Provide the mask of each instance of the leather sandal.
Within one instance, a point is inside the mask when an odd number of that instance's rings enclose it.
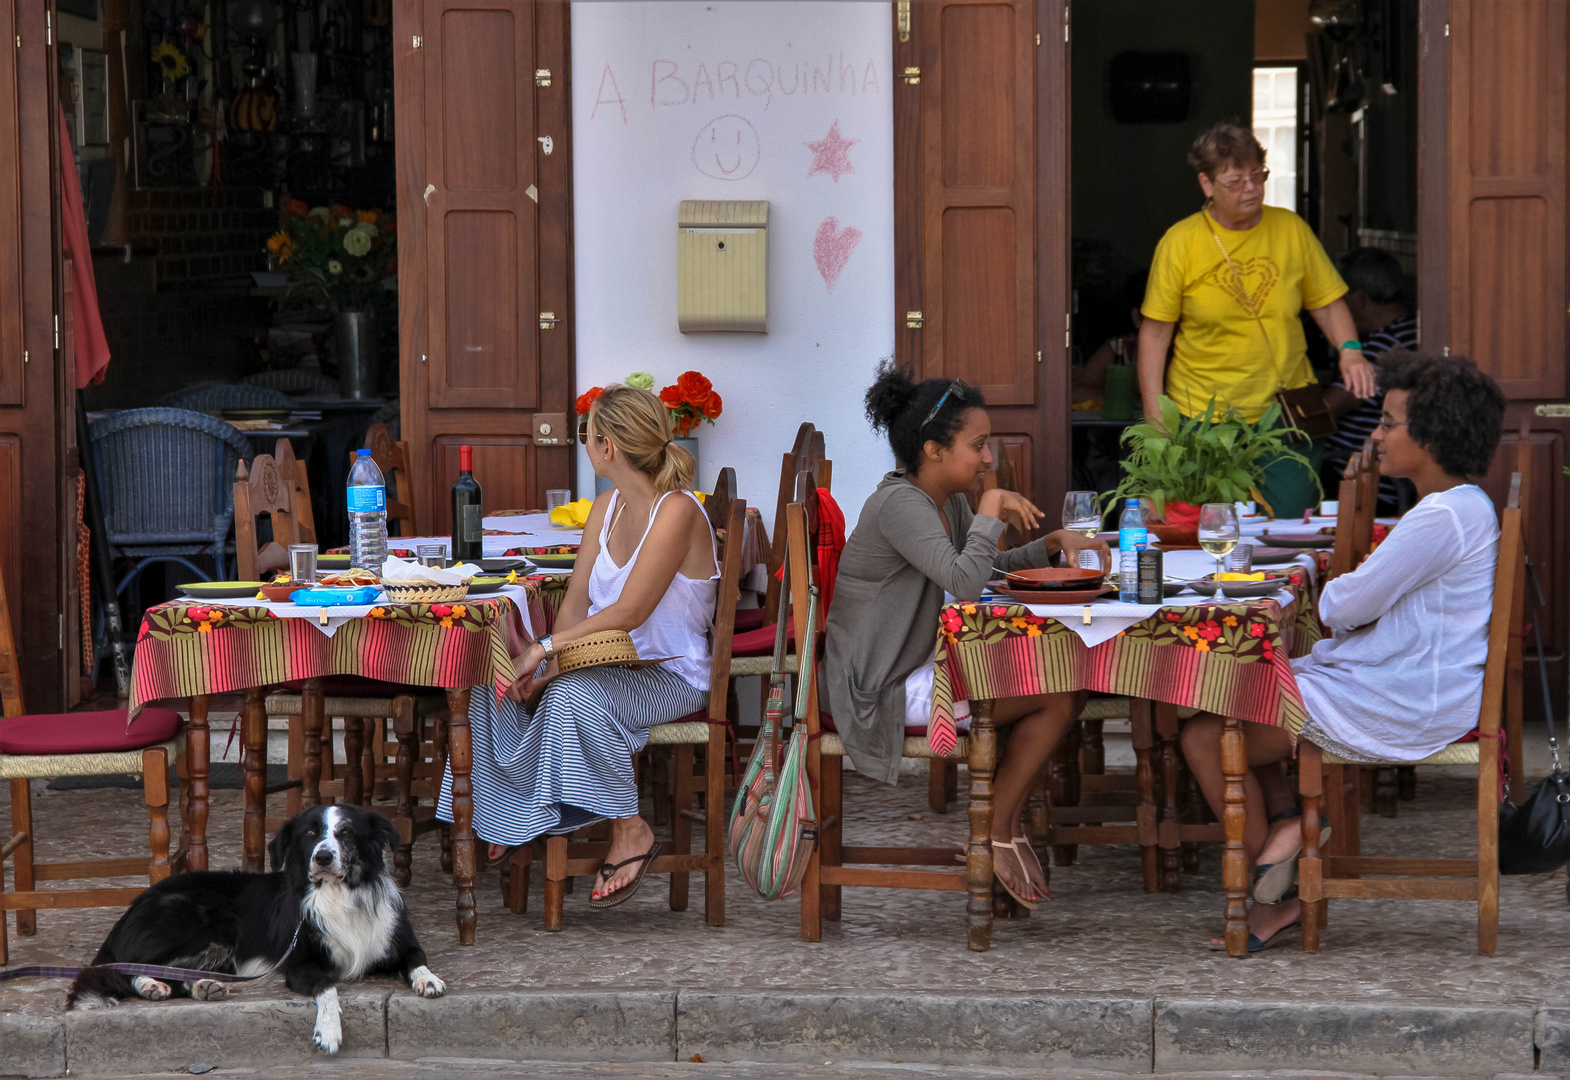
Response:
[[[1028,853],[1030,862],[1034,863],[1039,876],[1045,883],[1046,875],[1045,870],[1028,837],[1015,837],[1011,842],[1017,852],[1021,853],[1021,863],[1025,865],[1027,876],[1029,876],[1029,866],[1026,862],[1024,855]],[[1050,885],[1043,884],[1038,886],[1039,892],[1038,900],[1047,898],[1050,894]],[[1032,884],[1035,885],[1037,879],[1031,878]]]
[[[1281,902],[1287,893],[1296,883],[1298,858],[1302,850],[1300,829],[1296,846],[1290,855],[1273,864],[1256,864],[1253,888],[1253,898],[1256,903],[1273,904]],[[1319,846],[1322,851],[1331,834],[1330,826],[1321,828]]]
[[[601,866],[598,874],[601,884],[606,883],[622,868],[635,863],[641,863],[633,880],[617,891],[608,895],[590,898],[589,905],[596,908],[612,908],[630,899],[638,890],[650,865],[658,854],[660,845],[657,839],[645,854],[632,857],[613,864],[608,863]]]
[[[1004,889],[1017,903],[1030,910],[1036,910],[1038,906],[1038,901],[1026,899],[1013,889],[1002,876],[996,873],[994,868],[994,876]],[[1023,859],[1012,842],[1006,843],[992,840],[991,845],[994,850],[994,859],[998,858],[995,851],[1001,850],[1009,852],[1019,861],[1021,872],[1026,874],[1028,881],[1028,872],[1024,866]]]

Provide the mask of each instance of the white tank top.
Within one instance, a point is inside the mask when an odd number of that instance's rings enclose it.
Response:
[[[703,692],[710,689],[711,659],[710,637],[716,608],[719,579],[717,550],[711,529],[711,544],[716,572],[708,579],[690,579],[678,571],[663,597],[645,622],[629,632],[640,657],[675,657],[661,666]],[[670,491],[656,500],[642,537],[626,564],[618,568],[608,552],[608,533],[614,521],[620,491],[613,491],[599,538],[600,548],[589,578],[590,617],[617,601],[636,563],[660,506]],[[699,502],[690,491],[683,494]]]

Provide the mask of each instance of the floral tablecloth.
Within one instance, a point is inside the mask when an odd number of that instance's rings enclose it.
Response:
[[[1313,581],[1301,568],[1290,574],[1297,599],[1289,613],[1272,600],[1166,608],[1089,649],[1068,626],[1011,602],[953,603],[941,609],[929,739],[935,751],[946,755],[954,745],[953,701],[998,698],[1085,689],[1167,702],[1298,730],[1308,715],[1289,666],[1293,656],[1306,654],[1322,634],[1315,613]]]
[[[510,650],[524,626],[512,601],[502,596],[483,596],[451,604],[378,606],[363,617],[343,624],[330,637],[305,619],[281,618],[264,608],[177,601],[149,608],[142,621],[135,650],[130,708],[133,716],[149,702],[242,690],[315,677],[350,675],[397,683],[449,688],[489,684],[504,687],[514,679]],[[546,616],[531,601],[531,615],[538,626]]]

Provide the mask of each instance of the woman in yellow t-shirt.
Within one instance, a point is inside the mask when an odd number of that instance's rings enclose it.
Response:
[[[1308,386],[1315,381],[1298,312],[1306,308],[1329,340],[1339,345],[1339,363],[1346,387],[1361,399],[1375,393],[1375,370],[1363,355],[1351,313],[1342,298],[1348,289],[1310,228],[1292,211],[1264,205],[1265,151],[1250,130],[1220,123],[1198,136],[1188,156],[1207,201],[1205,208],[1171,227],[1157,246],[1142,307],[1138,349],[1139,382],[1145,415],[1159,421],[1159,397],[1165,391],[1185,417],[1199,415],[1214,398],[1219,408],[1236,408],[1250,423],[1259,419],[1280,390]],[[1315,476],[1298,463],[1279,459],[1266,467],[1259,490],[1279,518],[1298,515],[1316,502]]]

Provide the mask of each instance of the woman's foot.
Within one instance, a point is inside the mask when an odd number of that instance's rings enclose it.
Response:
[[[1015,899],[1028,906],[1034,906],[1039,896],[1036,885],[1032,882],[1021,854],[1009,838],[1001,839],[994,837],[992,841],[994,874]]]
[[[639,858],[649,851],[654,842],[654,835],[651,827],[639,816],[613,820],[611,846],[604,859],[606,865],[626,863],[607,880],[598,880],[591,897],[600,899],[611,895],[632,883],[639,875],[640,867]]]
[[[1248,921],[1249,933],[1266,946],[1280,933],[1301,921],[1301,904],[1299,900],[1294,899],[1275,904],[1254,904],[1250,907]],[[1212,938],[1210,944],[1212,949],[1225,949],[1225,937]]]
[[[1037,853],[1026,836],[1014,837],[1011,842],[1021,856],[1021,860],[1038,897],[1046,897],[1050,891],[1044,868]]]
[[[1301,848],[1302,824],[1300,815],[1274,821],[1268,833],[1266,841],[1257,860],[1258,864],[1274,864],[1294,857]]]

